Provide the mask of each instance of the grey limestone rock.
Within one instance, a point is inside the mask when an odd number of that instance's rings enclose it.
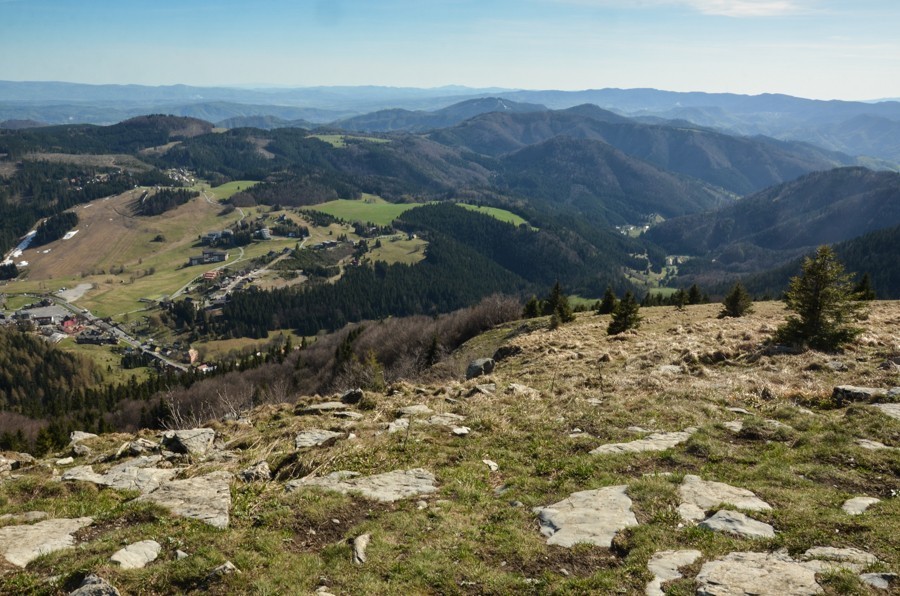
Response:
[[[860,580],[866,584],[874,588],[887,591],[891,589],[892,586],[900,584],[900,575],[893,573],[866,573],[859,576]]]
[[[593,490],[580,491],[557,503],[544,507],[535,508],[534,512],[538,515],[542,533],[548,537],[547,544],[570,547],[578,543],[587,543],[609,548],[616,533],[625,528],[639,525],[631,508],[632,502],[627,495],[627,486],[619,485]]]
[[[647,596],[664,596],[662,589],[662,583],[681,578],[682,574],[677,570],[681,567],[692,564],[703,555],[699,550],[682,550],[678,551],[663,551],[655,553],[648,562],[648,570],[654,575],[654,579],[646,585],[645,592]]]
[[[685,475],[682,483],[679,488],[679,494],[682,502],[677,511],[685,521],[697,521],[703,519],[707,511],[721,503],[726,503],[738,508],[754,511],[764,511],[771,510],[771,506],[757,497],[753,492],[723,483],[703,480],[695,475]]]
[[[495,365],[495,361],[490,358],[482,358],[472,361],[468,366],[466,372],[466,380],[471,379],[479,376],[491,374],[493,371]]]
[[[97,438],[98,435],[91,433],[80,431],[72,431],[70,434],[70,446],[73,446],[82,441],[90,439]]]
[[[348,410],[348,405],[338,401],[327,401],[305,406],[299,409],[298,414],[305,415],[313,415],[333,413]]]
[[[238,475],[241,480],[248,483],[253,482],[266,482],[270,481],[272,477],[272,473],[269,466],[266,461],[260,461],[252,466],[241,471]]]
[[[423,469],[418,468],[405,471],[401,470],[365,477],[354,472],[344,471],[335,472],[323,477],[317,477],[291,481],[286,484],[286,490],[291,491],[310,486],[332,490],[345,494],[356,492],[367,498],[384,502],[391,502],[406,498],[428,494],[436,492],[436,480],[433,474]]]
[[[82,581],[79,588],[69,593],[69,596],[120,596],[120,592],[105,580],[98,576],[93,574],[88,574]]]
[[[215,436],[215,430],[208,428],[197,428],[195,429],[168,431],[163,434],[162,441],[163,446],[173,452],[192,455],[194,456],[203,455],[212,447]]]
[[[872,405],[886,415],[896,419],[900,420],[900,403],[886,403],[882,404],[876,404]]]
[[[705,563],[696,577],[698,596],[748,596],[755,595],[808,596],[823,593],[822,587],[815,580],[815,566],[796,561],[784,553],[734,552],[719,559]]]
[[[310,429],[297,434],[295,438],[295,445],[297,449],[308,448],[319,446],[335,440],[343,436],[343,433],[318,429]]]
[[[221,471],[181,480],[166,481],[153,491],[140,496],[138,500],[156,503],[168,509],[178,516],[199,520],[220,529],[226,528],[229,523],[229,511],[231,503],[230,482],[232,477],[230,473]]]
[[[875,398],[886,396],[887,391],[883,389],[870,388],[847,385],[833,387],[832,399],[835,403],[840,404],[851,402],[869,401]]]
[[[153,540],[143,540],[129,545],[113,554],[110,558],[111,561],[119,563],[121,569],[140,569],[152,562],[158,557],[162,546],[157,542]]]
[[[353,539],[353,562],[356,564],[363,564],[367,561],[366,552],[367,548],[371,539],[371,534],[363,534]]]
[[[770,525],[751,518],[739,512],[727,510],[721,510],[699,524],[698,526],[714,531],[718,531],[732,534],[748,538],[775,538],[774,528]]]
[[[93,518],[87,517],[70,519],[65,518],[55,519],[49,519],[29,525],[17,525],[0,528],[0,553],[9,563],[24,568],[27,564],[43,554],[71,547],[75,544],[73,533],[93,523]]]
[[[844,502],[842,506],[843,511],[850,515],[861,515],[872,505],[880,502],[880,499],[872,497],[854,497]]]
[[[688,428],[683,431],[654,433],[638,440],[622,443],[616,443],[603,445],[594,449],[590,453],[594,455],[604,455],[628,453],[635,453],[649,451],[661,451],[672,448],[681,443],[688,440],[696,429],[694,428]]]

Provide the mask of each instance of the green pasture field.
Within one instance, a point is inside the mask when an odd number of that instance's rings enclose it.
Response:
[[[350,139],[378,143],[389,143],[391,140],[373,137],[338,134],[318,134],[316,135],[310,135],[310,137],[318,139],[331,145],[335,148],[346,148],[346,139]]]
[[[523,218],[509,211],[495,207],[479,206],[462,203],[457,203],[459,206],[469,210],[479,212],[490,216],[494,218],[517,226],[522,225],[528,225],[528,222]]]
[[[365,223],[370,222],[381,226],[389,225],[403,213],[413,208],[423,205],[423,203],[415,203],[393,204],[373,195],[364,195],[362,199],[356,200],[340,199],[324,203],[307,208],[307,210],[319,211],[340,219]]]

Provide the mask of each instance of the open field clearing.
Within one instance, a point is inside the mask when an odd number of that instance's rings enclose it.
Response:
[[[486,206],[479,206],[462,203],[457,203],[460,207],[487,215],[504,222],[510,223],[516,226],[524,225],[528,225],[528,223],[524,218],[504,209]]]
[[[133,375],[139,383],[149,377],[151,369],[144,367],[132,369],[121,369],[121,357],[111,351],[110,346],[104,346],[88,344],[77,344],[73,338],[68,338],[56,345],[67,352],[79,354],[86,356],[95,362],[100,368],[106,381],[114,384],[128,382]]]
[[[369,240],[370,251],[364,256],[364,261],[383,261],[389,263],[396,263],[415,264],[425,258],[425,250],[428,245],[427,241],[419,238],[407,239],[405,235],[380,238],[381,246],[374,249],[374,240]]]
[[[304,209],[319,211],[344,220],[354,222],[371,223],[382,226],[390,225],[395,219],[408,210],[422,205],[424,203],[408,203],[400,204],[390,203],[379,197],[371,195],[365,195],[362,199],[356,200],[340,199],[316,205]]]
[[[32,153],[23,157],[23,159],[33,161],[45,161],[53,163],[68,163],[81,166],[98,167],[120,167],[129,171],[148,171],[153,167],[141,161],[133,156],[124,154],[104,154],[100,155],[88,154],[46,153]]]
[[[210,193],[215,199],[222,200],[228,199],[237,192],[244,191],[259,183],[258,181],[242,180],[234,181],[215,187],[210,188]]]
[[[363,141],[377,143],[389,143],[390,139],[385,139],[373,137],[342,134],[318,134],[316,135],[310,135],[311,138],[315,138],[330,144],[335,148],[345,148],[347,139],[351,139],[357,141]]]

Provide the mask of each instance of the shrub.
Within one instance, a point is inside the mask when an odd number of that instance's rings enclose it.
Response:
[[[739,317],[752,312],[752,298],[741,283],[737,281],[723,300],[723,309],[720,314],[720,317]]]
[[[785,299],[789,310],[795,313],[776,331],[775,340],[782,343],[821,350],[833,350],[853,340],[862,330],[850,325],[850,321],[862,314],[863,305],[856,300],[851,281],[851,276],[845,273],[842,265],[836,258],[832,248],[821,245],[813,258],[807,257],[803,262],[801,274],[792,278]]]
[[[614,335],[639,326],[641,319],[639,312],[639,306],[630,290],[617,305],[612,315],[612,320],[607,329],[608,335]]]

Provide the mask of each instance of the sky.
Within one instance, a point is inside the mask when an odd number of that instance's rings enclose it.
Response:
[[[0,0],[0,80],[161,85],[182,84],[205,86],[282,86],[373,85],[423,87],[454,85],[527,89],[654,88],[678,91],[730,92],[747,94],[782,93],[808,98],[865,100],[900,97],[900,0],[250,0]]]

